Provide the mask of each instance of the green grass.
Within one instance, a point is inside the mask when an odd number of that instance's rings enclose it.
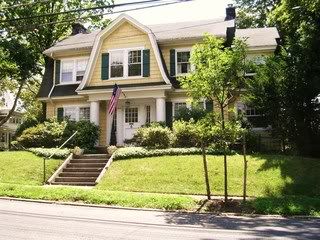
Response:
[[[10,152],[6,151],[7,152],[0,152],[0,183],[12,183],[30,185],[41,185],[43,180],[43,158],[37,156],[30,152],[22,151],[14,151]],[[47,179],[51,176],[61,163],[61,160],[47,160],[46,165],[46,173]]]
[[[168,193],[199,194],[205,194],[205,188],[203,172],[202,156],[191,155],[189,156],[168,156],[114,161],[104,177],[97,187],[102,190],[112,190]],[[248,156],[248,177],[247,194],[250,196],[267,196],[274,195],[278,196],[287,195],[301,195],[320,196],[320,181],[318,176],[320,176],[320,161],[316,159],[305,159],[301,160],[297,157],[292,157],[280,155],[258,155],[256,156]],[[228,156],[229,195],[242,195],[243,171],[243,157],[239,155]],[[209,177],[211,186],[212,194],[219,195],[223,194],[223,156],[208,156]]]
[[[148,208],[171,210],[192,210],[197,207],[197,203],[193,198],[185,196],[180,196],[157,194],[135,193],[116,191],[107,191],[92,189],[88,189],[72,187],[54,187],[30,186],[11,184],[0,184],[0,196],[31,199],[51,200],[58,201],[81,202],[83,203],[96,204],[115,205],[127,207]]]

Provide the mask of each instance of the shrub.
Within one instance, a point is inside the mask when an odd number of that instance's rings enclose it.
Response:
[[[162,149],[170,147],[172,145],[174,137],[170,129],[166,127],[163,127],[156,123],[152,123],[149,127],[143,127],[138,129],[133,138],[136,143],[140,146],[152,148],[158,148]]]
[[[35,126],[39,123],[38,120],[34,119],[28,119],[24,121],[18,126],[18,127],[15,133],[16,136],[20,136],[24,130]]]
[[[178,121],[174,121],[173,126],[173,133],[175,137],[174,147],[192,147],[199,146],[199,141],[196,134],[195,129],[192,122],[188,122],[180,120]]]
[[[206,116],[207,112],[206,110],[200,107],[194,106],[191,108],[183,107],[179,108],[175,115],[175,120],[180,120],[188,122],[188,121],[192,120],[197,121]]]
[[[53,119],[24,130],[20,137],[17,138],[17,143],[27,148],[34,147],[39,147],[52,148],[60,146],[63,143],[77,130],[78,132],[75,137],[68,142],[66,146],[72,148],[76,146],[85,149],[90,149],[94,148],[96,142],[99,136],[99,127],[88,121],[70,122],[59,122]]]
[[[37,156],[48,157],[53,154],[55,154],[51,157],[59,159],[66,158],[70,153],[71,152],[70,149],[65,148],[61,149],[53,148],[29,148],[28,150],[33,153],[37,155]]]
[[[194,147],[188,148],[179,148],[157,149],[148,149],[141,147],[126,147],[124,148],[120,148],[115,152],[114,156],[114,160],[128,159],[133,158],[142,158],[146,157],[163,156],[168,155],[172,156],[185,155],[192,155],[201,154],[201,149],[199,148]],[[218,150],[213,148],[208,148],[206,153],[213,155],[221,154],[223,153]],[[231,152],[231,151],[227,153],[230,154],[235,154],[235,152]]]
[[[66,122],[64,122],[60,123],[55,120],[49,120],[49,121],[42,123],[30,128],[25,129],[22,133],[20,137],[17,138],[17,142],[23,146],[28,148],[29,147],[57,147],[60,143],[61,142],[63,133],[66,126]]]

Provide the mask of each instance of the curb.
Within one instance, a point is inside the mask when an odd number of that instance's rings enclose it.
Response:
[[[166,210],[147,208],[141,208],[127,207],[117,206],[98,204],[91,204],[75,202],[52,201],[48,200],[40,200],[20,198],[8,197],[0,197],[0,200],[27,202],[35,203],[52,204],[70,206],[75,206],[95,208],[117,209],[122,210],[143,211],[152,212],[156,212],[169,213],[167,212],[176,213],[196,214],[201,215],[212,215],[226,217],[248,217],[255,218],[259,217],[264,218],[269,218],[273,219],[277,218],[297,219],[320,219],[320,217],[314,216],[307,216],[303,215],[291,216],[274,215],[252,214],[231,213],[231,212],[226,213],[224,212],[220,213],[204,212],[200,212],[181,210],[182,211],[176,210]]]

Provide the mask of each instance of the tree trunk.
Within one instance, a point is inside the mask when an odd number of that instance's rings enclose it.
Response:
[[[224,199],[226,204],[228,201],[228,176],[227,161],[226,146],[227,145],[223,144],[224,156]],[[225,121],[224,112],[224,108],[223,104],[220,104],[221,112],[221,118],[222,130],[225,130]]]
[[[201,145],[202,151],[203,160],[204,170],[205,179],[207,195],[207,199],[210,200],[211,198],[210,184],[209,182],[208,171],[206,155],[205,148],[203,141],[202,141]]]
[[[9,120],[11,116],[14,112],[19,98],[23,87],[25,82],[25,80],[22,80],[20,83],[20,85],[14,101],[14,103],[8,114],[1,120],[0,121],[0,127],[4,124]]]
[[[243,148],[244,164],[244,177],[243,182],[244,180],[243,185],[243,202],[247,201],[246,200],[246,196],[247,180],[247,167],[246,150],[246,136],[244,132],[243,139]]]

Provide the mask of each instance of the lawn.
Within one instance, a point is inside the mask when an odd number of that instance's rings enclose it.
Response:
[[[30,185],[41,185],[43,180],[43,158],[37,156],[30,152],[24,151],[14,151],[10,152],[6,151],[4,152],[0,152],[0,183],[12,183]],[[47,160],[46,165],[46,173],[47,179],[51,176],[61,163],[61,160]]]
[[[154,192],[161,193],[205,194],[205,190],[202,160],[201,156],[193,155],[191,156],[168,156],[114,161],[104,177],[97,187],[99,189],[104,190]],[[294,195],[320,196],[320,160],[280,155],[258,155],[254,156],[248,156],[248,177],[247,194],[250,196],[268,196],[273,195],[277,196]],[[243,157],[239,155],[228,156],[229,195],[242,195],[243,170]],[[209,156],[208,161],[209,175],[212,192],[215,195],[223,195],[223,160],[222,156]]]

